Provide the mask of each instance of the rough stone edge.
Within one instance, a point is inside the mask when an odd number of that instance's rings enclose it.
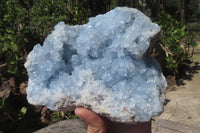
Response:
[[[61,121],[46,127],[34,132],[35,133],[86,133],[86,125],[84,121],[80,119],[71,119],[67,120]]]
[[[167,120],[159,119],[158,121],[157,128],[157,132],[160,133],[168,133],[165,131],[171,131],[173,133],[180,133],[178,132],[183,133],[200,133],[200,127],[192,126],[177,122]]]

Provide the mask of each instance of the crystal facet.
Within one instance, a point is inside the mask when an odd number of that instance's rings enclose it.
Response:
[[[90,18],[88,23],[83,25],[70,26],[61,22],[55,26],[55,30],[45,39],[43,46],[38,43],[29,54],[25,66],[28,72],[29,80],[27,91],[27,99],[31,104],[45,105],[53,110],[70,110],[76,107],[83,107],[88,108],[101,115],[105,116],[114,121],[125,122],[141,122],[148,121],[153,115],[158,115],[163,111],[164,95],[167,84],[160,67],[156,60],[146,53],[152,39],[160,33],[160,27],[156,24],[151,22],[149,18],[136,9],[124,7],[118,7],[105,14]]]

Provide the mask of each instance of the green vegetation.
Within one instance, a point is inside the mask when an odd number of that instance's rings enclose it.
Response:
[[[8,73],[12,74],[16,77],[21,77],[22,74],[27,74],[23,66],[27,56],[28,52],[32,49],[35,44],[43,42],[45,37],[53,30],[54,25],[60,21],[64,21],[66,23],[74,25],[75,24],[82,24],[87,22],[89,16],[98,14],[96,12],[102,13],[107,11],[119,5],[122,6],[132,6],[142,10],[142,6],[140,1],[131,2],[118,0],[119,1],[110,0],[100,1],[96,1],[92,2],[88,0],[44,0],[46,1],[38,0],[24,0],[26,1],[18,0],[1,0],[0,3],[0,54],[1,64],[5,64],[6,68],[5,68]],[[193,47],[195,45],[192,39],[194,35],[186,31],[187,28],[179,22],[168,15],[161,13],[159,20],[159,23],[162,27],[164,36],[162,40],[163,45],[167,47],[172,53],[174,57],[170,56],[166,59],[168,63],[166,67],[172,70],[173,69],[178,67],[179,62],[184,60],[187,53],[184,48]],[[200,8],[198,7],[199,1],[193,0],[189,2],[188,9],[189,13],[193,16],[190,18],[195,18],[199,17]],[[180,9],[178,0],[174,1],[170,0],[164,2],[162,6],[164,6],[167,12],[171,11],[175,12]],[[158,0],[150,0],[152,1],[146,4],[150,7],[153,15],[158,14],[158,8],[162,5],[160,5]],[[186,43],[183,49],[180,44],[181,39],[185,37],[190,39]],[[165,21],[167,22],[165,25]]]
[[[53,111],[52,118],[52,122],[56,122],[61,120],[70,119],[76,119],[79,117],[74,114],[74,113],[67,111],[63,112],[65,111],[62,111],[58,112],[60,111],[55,111],[54,113]]]
[[[11,77],[11,76],[15,78],[16,87],[19,87],[19,83],[26,81],[26,72],[23,66],[26,60],[27,55],[32,49],[34,45],[38,43],[42,44],[47,35],[53,30],[53,28],[58,22],[63,21],[68,24],[74,25],[75,24],[82,24],[87,22],[89,15],[88,4],[86,0],[82,0],[78,3],[70,0],[32,0],[1,0],[0,3],[0,72],[0,88],[4,78],[5,79]],[[18,107],[10,108],[14,104],[10,104],[11,99],[5,99],[0,97],[0,113],[1,119],[5,118],[5,123],[9,121],[12,126],[17,126],[17,123],[23,123],[24,120],[28,118],[26,114],[31,109],[26,106],[19,103]],[[60,112],[53,112],[52,117],[52,121],[57,121],[59,120],[76,118],[78,117],[69,112],[65,112],[62,117]],[[12,96],[19,95],[18,89],[16,89],[11,91]],[[3,125],[1,120],[0,127],[0,132]],[[7,130],[13,130],[11,129],[7,128]]]
[[[20,120],[26,115],[27,111],[27,107],[22,107],[19,113],[18,114],[18,120]]]
[[[178,71],[179,66],[180,66],[188,59],[193,55],[194,48],[198,45],[197,44],[194,40],[195,33],[193,32],[188,31],[186,25],[184,25],[180,22],[179,22],[175,19],[174,19],[168,14],[163,11],[159,16],[159,20],[158,24],[159,24],[162,30],[162,36],[160,40],[160,44],[163,49],[165,50],[166,56],[166,67],[169,71],[173,73]],[[191,51],[192,48],[192,53]]]
[[[68,0],[47,0],[43,1],[39,0],[33,0],[35,1],[27,0],[23,1],[19,0],[1,0],[0,3],[0,18],[1,16],[0,23],[0,57],[3,62],[6,63],[7,68],[7,72],[11,73],[16,75],[20,73],[24,73],[23,64],[25,61],[27,54],[32,48],[36,43],[42,43],[44,39],[53,29],[54,25],[56,25],[59,21],[63,21],[69,24],[82,24],[88,21],[88,11],[87,6],[85,0],[82,0],[78,5],[77,3],[73,4]]]
[[[200,19],[200,0],[191,0],[187,3],[181,3],[186,5],[184,9],[180,6],[180,0],[145,0],[147,1],[139,0],[67,0],[0,0],[0,91],[4,90],[3,83],[13,76],[15,80],[14,86],[10,87],[11,92],[9,98],[4,98],[0,97],[0,133],[7,129],[8,132],[14,132],[15,128],[11,129],[9,126],[5,127],[5,125],[10,125],[16,127],[23,123],[26,119],[31,119],[36,116],[39,120],[42,114],[32,110],[37,107],[31,107],[26,103],[26,99],[23,94],[20,93],[20,83],[25,82],[27,79],[26,71],[23,66],[26,60],[27,55],[31,51],[35,44],[39,43],[42,44],[47,35],[50,34],[56,24],[61,21],[71,25],[82,24],[88,22],[88,18],[92,16],[96,16],[97,14],[104,13],[118,6],[127,6],[136,8],[151,16],[162,28],[162,36],[158,43],[161,47],[165,54],[165,56],[160,56],[160,57],[164,63],[164,70],[166,75],[176,75],[179,71],[180,67],[184,65],[187,60],[189,60],[192,55],[197,44],[194,40],[195,32],[191,31],[198,31],[200,28],[199,22],[196,20]],[[75,119],[78,117],[72,112],[60,112],[56,111],[43,115],[48,118],[51,123],[66,119]],[[36,125],[36,129],[45,125],[40,124]],[[180,10],[188,11],[184,14]],[[25,101],[24,104],[20,102]],[[181,20],[185,25],[180,22]]]
[[[189,7],[188,11],[190,15],[191,14],[192,15],[188,18],[191,19],[195,19],[200,18],[200,7],[199,9],[200,1],[198,0],[190,0],[189,2],[188,9]]]

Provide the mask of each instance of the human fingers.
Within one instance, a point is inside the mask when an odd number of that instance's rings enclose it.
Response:
[[[87,132],[88,133],[106,133],[107,128],[106,123],[100,116],[93,112],[87,109],[83,108],[76,108],[75,111],[76,115],[85,120],[88,125]]]

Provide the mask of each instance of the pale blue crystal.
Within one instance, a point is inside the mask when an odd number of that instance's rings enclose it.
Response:
[[[105,14],[90,18],[88,24],[74,26],[70,26],[61,22],[56,25],[54,30],[45,40],[43,46],[38,43],[29,54],[25,66],[28,72],[29,80],[27,91],[27,98],[29,102],[33,104],[45,105],[53,110],[69,110],[80,106],[88,108],[99,114],[106,116],[114,121],[127,122],[141,122],[148,121],[152,116],[160,114],[163,110],[164,95],[167,84],[159,65],[151,56],[146,54],[147,49],[149,48],[151,39],[158,35],[160,31],[160,27],[139,11],[135,9],[124,7],[118,7]]]

